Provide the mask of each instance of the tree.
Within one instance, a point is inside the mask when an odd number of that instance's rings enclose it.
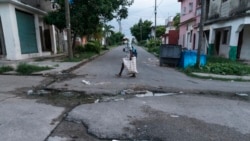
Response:
[[[104,21],[109,21],[117,17],[118,15],[121,19],[127,17],[126,12],[127,14],[127,9],[126,7],[130,6],[133,2],[133,0],[100,0],[73,0],[70,5],[71,28],[72,30],[73,36],[73,40],[76,40],[75,39],[77,35],[81,36],[86,35],[89,37],[93,37],[94,33],[99,33],[102,28],[103,24],[101,19],[104,19]],[[53,24],[60,29],[64,29],[66,27],[65,18],[65,12],[64,0],[59,0],[57,1],[60,6],[58,10],[47,13],[49,14],[45,17],[45,21],[49,24]],[[121,10],[120,7],[124,7]],[[73,48],[74,46],[74,42],[73,43]]]
[[[107,47],[105,46],[109,44],[107,38],[113,34],[111,33],[114,33],[112,29],[115,28],[111,25],[107,25],[105,24],[103,28],[104,32],[103,30],[104,42],[105,49]]]
[[[108,41],[109,45],[115,45],[120,44],[125,36],[125,35],[120,32],[115,32],[117,33],[112,33],[110,37],[107,38],[107,43]]]
[[[119,8],[116,10],[116,19],[119,25],[119,32],[122,32],[121,21],[122,19],[126,19],[126,18],[128,15],[128,8],[125,6],[131,6],[133,4],[134,0],[120,0],[119,3],[120,1],[119,5],[120,4]]]
[[[151,33],[151,27],[153,23],[152,22],[147,20],[143,21],[142,20],[141,18],[138,23],[134,25],[130,28],[131,33],[136,39],[136,40],[140,42],[141,41],[145,40],[149,38],[149,34]]]
[[[177,30],[178,28],[179,30],[180,22],[180,13],[177,13],[175,17],[173,19],[173,23]]]
[[[165,33],[166,29],[166,27],[164,26],[157,26],[156,31],[156,37],[159,38]]]

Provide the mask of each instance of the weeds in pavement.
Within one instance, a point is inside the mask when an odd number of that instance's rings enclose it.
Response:
[[[10,66],[4,66],[0,67],[0,74],[7,72],[15,70],[14,69],[14,68]]]
[[[74,57],[73,58],[73,59],[66,58],[62,61],[65,62],[79,62],[85,59],[87,59],[92,57],[97,54],[94,52],[84,52],[82,53],[75,53]]]
[[[46,66],[40,66],[32,65],[24,63],[22,63],[17,66],[17,70],[16,71],[20,74],[26,75],[31,74],[35,72],[43,71],[46,70],[53,69],[53,68]]]

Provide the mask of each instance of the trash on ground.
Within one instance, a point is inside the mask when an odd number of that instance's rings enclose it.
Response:
[[[138,94],[135,96],[140,98],[144,97],[148,97],[157,96],[157,97],[164,96],[169,96],[177,94],[175,93],[155,93],[148,91],[147,90],[145,94]]]
[[[248,94],[242,93],[236,93],[237,96],[244,97],[248,97]]]
[[[148,91],[147,90],[145,94],[137,94],[136,97],[150,97],[154,96],[153,92]]]
[[[27,95],[45,95],[50,94],[50,92],[45,90],[35,90],[37,91],[32,90],[28,90],[27,93]]]
[[[154,96],[169,96],[177,94],[175,93],[158,93],[154,94]]]
[[[101,100],[97,99],[93,102],[95,103],[99,103],[99,101]]]
[[[116,102],[121,101],[122,101],[126,100],[123,98],[118,98],[113,100]]]
[[[82,80],[82,83],[86,85],[90,85],[92,83],[88,82],[90,81]]]
[[[35,92],[32,90],[28,90],[27,93],[27,95],[31,95]]]
[[[176,115],[170,115],[170,117],[174,118],[178,118],[180,116]]]

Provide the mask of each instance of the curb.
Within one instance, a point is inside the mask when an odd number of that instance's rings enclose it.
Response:
[[[64,73],[69,73],[83,65],[105,54],[110,51],[108,50],[106,50],[104,51],[99,54],[93,56],[87,59],[85,59],[81,61],[75,65],[69,68],[65,69],[61,71],[58,71]],[[22,76],[43,76],[47,75],[54,74],[54,71],[53,73],[47,72],[49,73],[43,73],[43,71],[39,72],[36,72],[28,75],[20,75]],[[0,75],[19,75],[21,74],[19,74],[15,72],[11,71],[12,72],[7,72]],[[59,57],[63,56],[64,55],[60,55]],[[53,58],[57,58],[55,57],[50,57]]]
[[[202,77],[207,77],[216,79],[220,79],[233,80],[239,80],[250,81],[250,76],[243,76],[229,75],[221,75],[215,74],[201,73],[194,73],[196,72],[192,73],[192,75]]]
[[[102,56],[108,52],[110,51],[108,50],[106,51],[105,51],[97,55],[95,55],[87,59],[85,59],[76,65],[67,69],[63,70],[62,69],[62,73],[69,73],[83,65],[101,56]]]

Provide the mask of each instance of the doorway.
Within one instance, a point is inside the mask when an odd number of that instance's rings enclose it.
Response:
[[[220,46],[221,40],[221,31],[217,31],[216,33],[215,40],[215,55],[219,55]]]
[[[4,37],[2,25],[1,16],[0,18],[0,57],[1,57],[6,55],[6,51]]]
[[[243,37],[244,29],[241,29],[243,30],[239,33],[239,37],[237,51],[237,59],[240,59],[241,50],[243,41]]]
[[[196,34],[193,34],[193,44],[192,42],[193,46],[193,50],[195,50],[196,40]]]

